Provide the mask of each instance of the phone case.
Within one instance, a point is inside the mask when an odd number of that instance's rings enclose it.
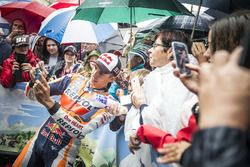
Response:
[[[134,77],[131,81],[131,85],[132,89],[134,92],[139,91],[140,93],[141,86],[140,85],[139,78],[138,77]]]

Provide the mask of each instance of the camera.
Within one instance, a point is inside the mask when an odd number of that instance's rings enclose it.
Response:
[[[29,62],[28,59],[27,59],[25,54],[15,53],[14,56],[16,61],[21,65],[23,63],[28,63]]]

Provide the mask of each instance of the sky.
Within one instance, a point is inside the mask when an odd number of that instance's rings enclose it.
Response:
[[[0,107],[0,131],[12,130],[13,129],[11,128],[17,124],[22,125],[21,130],[25,130],[27,128],[36,127],[40,127],[40,126],[45,120],[49,115],[46,109],[42,106],[36,102],[30,100],[26,97],[24,96],[24,92],[23,90],[9,89],[4,89],[1,85],[0,88],[0,102],[1,100]]]

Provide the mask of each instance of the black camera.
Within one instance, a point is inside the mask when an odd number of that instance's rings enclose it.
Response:
[[[16,54],[14,56],[16,61],[21,65],[23,63],[28,63],[29,62],[28,59],[27,59],[25,54],[14,53]]]
[[[14,57],[17,63],[18,62],[20,67],[22,63],[28,63],[29,62],[28,59],[27,59],[25,54],[14,53]],[[20,68],[20,69],[16,71],[15,72],[14,74],[16,82],[17,81],[21,81],[22,79],[22,71],[21,66]]]

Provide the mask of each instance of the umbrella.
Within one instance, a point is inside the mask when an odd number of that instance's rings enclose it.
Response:
[[[8,21],[1,17],[0,18],[0,35],[2,32],[4,36],[8,34],[10,25],[9,25]],[[0,12],[1,14],[1,10]]]
[[[60,9],[54,12],[46,18],[43,22],[41,27],[39,31],[39,35],[45,36],[53,39],[61,43],[74,43],[79,42],[96,43],[96,44],[105,40],[111,36],[117,29],[117,25],[105,24],[99,24],[97,25],[88,21],[80,20],[72,20],[71,22],[71,18],[75,13],[75,7],[69,7],[71,8]]]
[[[99,47],[98,47],[102,53],[107,52],[111,50],[117,50],[121,52],[122,52],[123,49],[125,45],[121,36],[118,32],[115,32],[112,36],[104,41],[103,41],[99,43]]]
[[[250,1],[248,0],[203,0],[201,4],[201,6],[208,7],[208,8],[217,10],[221,11],[225,13],[232,13],[234,11],[241,9],[250,9]],[[198,5],[200,4],[200,0],[178,0],[179,2],[184,3]]]
[[[178,16],[172,16],[167,19],[161,24],[160,28],[162,29],[166,28],[173,29],[188,30],[190,33],[193,28],[193,26],[195,22],[195,18],[194,16],[180,15]],[[204,15],[199,15],[196,27],[195,26],[195,31],[206,32],[210,31],[209,30],[209,26],[213,23],[214,20],[210,19],[212,18],[207,17]]]
[[[0,28],[9,29],[9,25],[8,21],[1,17],[0,18]],[[0,12],[1,14],[1,10]]]
[[[7,4],[0,6],[1,14],[1,16],[10,22],[18,18],[24,21],[27,29],[27,33],[38,32],[40,25],[41,27],[41,23],[52,11],[53,13],[54,9],[47,7],[37,2],[15,2]]]
[[[6,4],[14,2],[18,2],[22,1],[26,2],[30,2],[33,0],[1,0],[0,2],[0,6]]]
[[[66,8],[73,6],[78,6],[84,1],[82,0],[57,0],[57,1],[51,4],[50,7],[55,9],[59,9]]]
[[[188,33],[191,34],[195,20],[195,16],[179,15],[177,16],[173,16],[161,18],[156,20],[147,26],[147,27],[140,29],[139,33],[146,33],[150,31],[150,30],[154,28],[163,29],[176,29],[183,30]],[[206,36],[208,32],[209,31],[209,27],[215,20],[211,17],[208,16],[204,14],[200,14],[195,29],[196,32],[205,32]]]
[[[69,8],[61,9],[57,10],[52,13],[43,21],[39,31],[39,35],[48,37],[53,39],[59,42],[60,43],[62,39],[62,37],[65,31],[66,27],[69,22],[71,18],[75,13],[75,7],[71,7]]]
[[[73,20],[69,22],[65,31],[62,39],[62,43],[70,43],[79,42],[94,43],[99,44],[99,43],[104,41],[114,33],[118,28],[117,24],[97,24],[97,25],[91,22],[82,20]]]
[[[200,11],[201,6],[209,7],[209,8],[221,11],[227,13],[231,13],[238,10],[243,9],[250,9],[250,1],[244,0],[218,0],[214,1],[210,0],[179,0],[180,2],[185,3],[194,4],[199,6],[198,11],[196,16],[196,20],[194,26],[193,25],[193,30],[191,35],[191,39],[192,39],[194,35],[194,31],[198,18]]]
[[[190,12],[176,0],[170,0],[166,1],[160,0],[85,0],[83,4],[77,9],[77,13],[73,19],[78,20],[87,20],[96,23],[104,23],[117,22],[135,24],[142,21],[161,17],[166,16],[171,16],[181,14],[190,14]]]

